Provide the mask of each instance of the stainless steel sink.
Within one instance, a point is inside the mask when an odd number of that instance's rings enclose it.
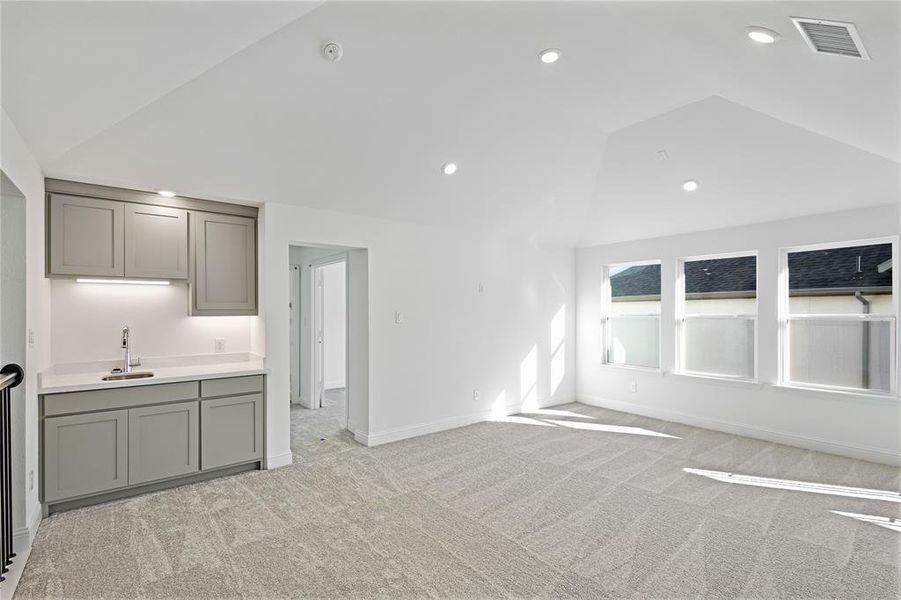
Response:
[[[103,381],[116,381],[138,379],[148,378],[153,376],[154,372],[132,372],[128,373],[120,373],[108,375],[102,378]]]

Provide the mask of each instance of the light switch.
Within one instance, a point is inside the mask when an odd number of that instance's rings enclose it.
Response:
[[[403,313],[399,312],[395,312],[395,323],[398,324],[403,324],[404,322],[404,317]]]

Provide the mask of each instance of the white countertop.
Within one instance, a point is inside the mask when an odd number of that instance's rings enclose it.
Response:
[[[103,382],[102,377],[109,375],[113,366],[121,366],[121,361],[106,361],[87,363],[57,365],[40,373],[38,379],[38,394],[49,394],[78,391],[129,387],[186,381],[264,374],[267,372],[263,365],[262,357],[250,354],[232,354],[177,357],[173,358],[163,357],[142,359],[142,366],[133,367],[134,372],[153,371],[153,377],[138,379]]]

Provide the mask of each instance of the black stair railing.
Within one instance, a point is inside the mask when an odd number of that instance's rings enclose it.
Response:
[[[5,580],[3,574],[7,573],[14,557],[12,545],[13,538],[12,533],[13,528],[12,517],[13,513],[12,502],[12,479],[11,416],[11,389],[19,385],[25,376],[23,370],[19,365],[9,364],[0,369],[0,528],[2,532],[0,544],[0,582]]]

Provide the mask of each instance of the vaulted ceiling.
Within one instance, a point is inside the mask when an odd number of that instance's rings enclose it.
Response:
[[[898,201],[901,4],[888,2],[321,2],[2,2],[2,104],[48,175],[216,198],[285,203],[471,229],[487,235],[523,235],[564,243],[599,243],[711,228]],[[813,54],[793,27],[791,15],[855,22],[872,59],[868,61]],[[750,24],[778,30],[783,39],[769,47],[752,43],[744,34]],[[321,46],[332,39],[344,45],[344,58],[335,64],[322,58]],[[550,66],[537,60],[540,49],[560,47],[563,58]],[[442,176],[440,166],[450,159],[460,164],[456,175]],[[702,184],[692,195],[680,188],[689,177]]]

